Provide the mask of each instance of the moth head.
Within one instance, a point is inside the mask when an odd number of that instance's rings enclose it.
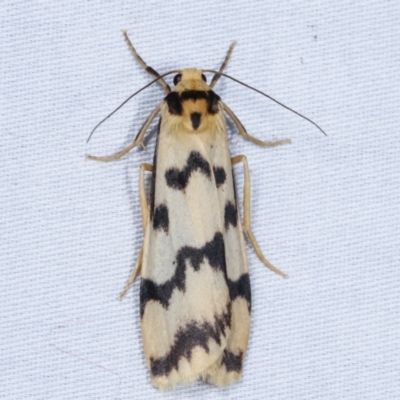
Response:
[[[174,91],[190,90],[208,90],[210,89],[207,83],[207,79],[202,70],[197,69],[193,68],[189,68],[182,70],[176,75],[174,77],[173,81],[175,86]]]

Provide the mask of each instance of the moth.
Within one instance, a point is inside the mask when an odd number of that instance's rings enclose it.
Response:
[[[236,43],[231,45],[219,71],[190,68],[174,71],[161,75],[143,61],[124,32],[125,39],[135,59],[155,79],[134,95],[155,82],[161,83],[166,95],[146,120],[133,143],[115,155],[104,157],[86,156],[90,159],[106,162],[118,159],[143,142],[145,134],[153,120],[160,114],[153,165],[145,163],[140,165],[139,189],[144,238],[134,269],[120,298],[125,295],[139,273],[141,274],[140,297],[141,326],[145,358],[153,385],[161,389],[173,388],[177,385],[193,382],[199,379],[221,387],[240,380],[249,337],[251,309],[251,294],[248,263],[245,248],[244,232],[262,263],[276,273],[286,276],[265,258],[251,229],[250,216],[250,177],[248,164],[245,155],[230,156],[225,114],[234,122],[240,135],[260,146],[275,146],[290,143],[287,139],[270,142],[263,142],[249,135],[234,113],[212,89],[222,75],[232,78],[223,73]],[[240,214],[235,191],[232,167],[240,162],[244,168],[243,219]],[[149,201],[145,191],[145,171],[153,173]],[[174,86],[172,90],[163,78],[173,73]],[[206,79],[206,72],[215,73],[209,85]]]

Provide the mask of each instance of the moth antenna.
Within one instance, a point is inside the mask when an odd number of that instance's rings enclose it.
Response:
[[[167,75],[174,73],[179,73],[179,71],[177,70],[173,70],[159,76],[155,79],[149,83],[144,86],[133,94],[131,95],[124,101],[113,111],[101,121],[97,124],[91,132],[87,140],[87,144],[88,143],[91,137],[97,128],[109,118],[113,115],[121,108],[130,100],[139,93]]]
[[[218,71],[207,69],[202,71],[204,72],[209,72],[214,73],[216,74],[213,79],[214,79],[217,74],[221,76],[223,76],[232,80],[258,93],[268,98],[284,108],[290,111],[304,119],[312,124],[316,127],[326,136],[328,136],[327,135],[321,127],[313,121],[300,113],[294,110],[275,99],[267,94],[243,82],[239,81],[239,80],[221,72],[222,71]]]
[[[218,72],[216,72],[212,79],[210,85],[211,90],[219,80],[229,61],[234,48],[236,46],[237,42],[235,41],[233,41],[229,48],[224,60]]]
[[[129,38],[128,34],[126,30],[123,30],[124,39],[128,46],[132,54],[136,60],[142,67],[145,71],[155,78],[160,78],[158,82],[163,88],[166,93],[167,94],[171,92],[171,90],[169,86],[165,81],[165,80],[160,77],[160,74],[150,66],[147,65],[137,52]]]

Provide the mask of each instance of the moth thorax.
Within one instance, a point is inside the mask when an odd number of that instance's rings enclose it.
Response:
[[[219,112],[219,108],[220,97],[208,88],[207,90],[199,90],[187,89],[181,90],[183,85],[178,84],[176,89],[167,95],[165,99],[171,119],[174,120],[174,124],[179,125],[184,132],[202,133],[206,130],[215,130],[215,121]],[[186,81],[182,83],[188,83]]]
[[[208,116],[207,110],[208,106],[206,99],[198,99],[196,100],[187,100],[182,102],[183,113],[182,114],[182,121],[186,129],[191,130],[197,131],[201,131],[207,128]]]

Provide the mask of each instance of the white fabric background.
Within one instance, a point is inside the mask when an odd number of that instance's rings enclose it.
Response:
[[[396,399],[400,398],[399,214],[400,210],[399,173],[399,32],[400,4],[395,1],[219,1],[48,1],[1,1],[0,75],[1,151],[1,323],[0,398],[9,399]],[[320,124],[330,135],[325,138],[315,127],[257,94],[225,79],[219,82],[215,90],[236,113],[251,134],[265,140],[290,137],[294,144],[265,150],[239,138],[230,125],[232,154],[246,154],[252,170],[252,227],[267,258],[291,276],[287,281],[265,269],[248,246],[253,298],[251,337],[242,382],[222,390],[202,383],[161,394],[151,386],[142,351],[139,324],[138,281],[122,303],[116,300],[128,277],[139,250],[142,234],[137,188],[139,163],[153,161],[154,129],[146,151],[136,149],[118,163],[102,164],[84,160],[84,154],[109,155],[131,142],[146,117],[164,94],[156,84],[135,98],[96,132],[88,146],[85,142],[92,128],[124,99],[151,79],[134,61],[122,38],[121,29],[126,29],[143,59],[160,72],[183,67],[218,68],[232,39],[239,42],[226,72],[264,91]],[[242,183],[241,167],[235,167],[238,184]]]

